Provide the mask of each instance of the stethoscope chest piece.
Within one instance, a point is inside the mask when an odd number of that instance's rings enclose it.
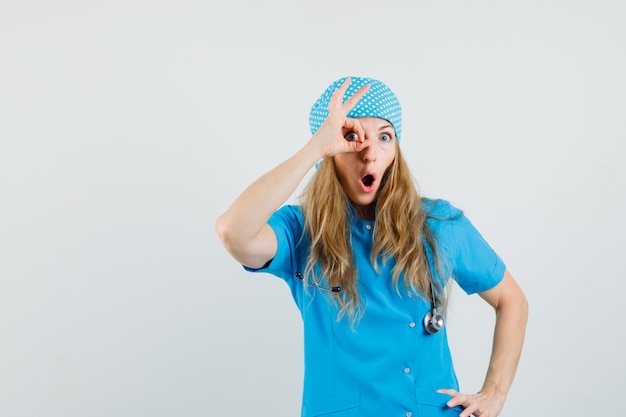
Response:
[[[426,331],[430,334],[435,334],[441,330],[445,325],[445,321],[443,315],[439,314],[436,308],[433,308],[426,314],[423,320],[423,324]]]

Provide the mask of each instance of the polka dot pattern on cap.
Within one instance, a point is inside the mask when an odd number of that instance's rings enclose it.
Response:
[[[375,79],[359,77],[351,77],[351,83],[344,96],[343,103],[362,87],[367,84],[371,85],[369,91],[364,95],[353,109],[348,113],[347,117],[351,118],[368,117],[375,117],[387,120],[393,125],[398,140],[400,140],[401,134],[401,108],[399,102],[393,92],[383,83]],[[331,97],[335,90],[341,86],[347,77],[343,77],[330,85],[312,107],[309,117],[309,122],[312,135],[316,132],[325,120],[328,115],[328,107]]]

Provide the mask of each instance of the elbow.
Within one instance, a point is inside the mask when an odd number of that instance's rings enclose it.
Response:
[[[270,256],[263,251],[257,248],[268,246],[263,244],[254,246],[254,239],[248,238],[238,227],[240,222],[232,221],[223,215],[215,221],[215,229],[217,234],[225,249],[235,260],[241,264],[251,268],[260,268],[267,263]]]
[[[514,312],[522,326],[526,327],[528,319],[529,309],[529,304],[527,299],[524,293],[520,290],[511,300],[509,304],[511,312]]]
[[[522,326],[525,327],[528,321],[529,307],[528,299],[523,291],[514,280],[510,279],[507,282],[504,290],[493,305],[497,314],[512,317],[516,317],[516,321]]]
[[[218,217],[214,224],[215,230],[220,240],[223,242],[225,236],[227,232],[227,225],[226,225],[222,214],[222,216]]]
[[[222,215],[215,221],[215,230],[218,237],[227,252],[237,260],[241,262],[241,254],[246,252],[248,248],[248,243],[249,241],[238,227],[238,222],[231,219],[226,215]]]
[[[522,298],[521,302],[522,306],[521,306],[523,314],[525,324],[526,324],[528,320],[529,308],[529,303],[525,295],[522,292]]]
[[[520,311],[523,317],[527,317],[528,315],[529,305],[528,300],[525,294],[519,286],[518,285],[514,298],[517,302],[518,308]]]
[[[224,218],[224,214],[216,220],[215,225],[215,230],[218,237],[226,249],[229,249],[232,244],[232,227],[228,220]]]

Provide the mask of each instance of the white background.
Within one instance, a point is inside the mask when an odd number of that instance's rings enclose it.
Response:
[[[298,312],[284,283],[272,276],[247,274],[221,247],[213,230],[216,218],[250,182],[296,151],[308,138],[308,112],[315,99],[333,81],[348,74],[381,79],[395,91],[404,108],[402,148],[424,195],[443,198],[462,208],[504,260],[528,296],[531,309],[525,349],[503,416],[559,416],[620,415],[625,373],[624,301],[626,86],[626,6],[623,1],[328,1],[156,1],[120,0],[93,2],[3,0],[0,4],[0,415],[4,417],[45,416],[297,416],[302,385],[302,330]],[[455,291],[449,326],[450,340],[463,391],[479,390],[489,357],[493,316],[485,302]]]

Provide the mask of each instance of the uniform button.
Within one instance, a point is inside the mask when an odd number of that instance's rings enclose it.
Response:
[[[371,230],[372,226],[370,224],[366,224],[368,225],[365,225],[365,227],[367,230]]]
[[[405,413],[405,416],[408,417],[412,417],[412,412],[409,411]]]
[[[409,325],[409,327],[414,328],[416,325],[416,323],[414,322],[410,322]]]
[[[403,371],[405,374],[409,374],[411,371],[411,369],[407,367],[406,368],[405,367]]]

